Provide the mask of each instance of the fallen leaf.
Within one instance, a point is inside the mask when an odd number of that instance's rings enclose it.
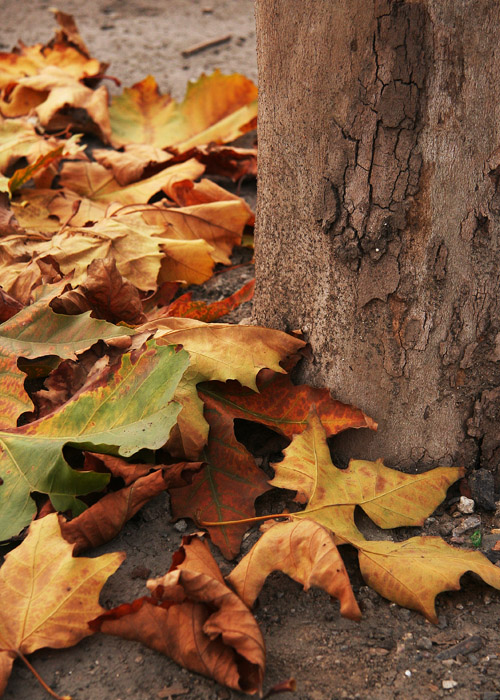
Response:
[[[314,388],[307,385],[294,385],[288,374],[272,374],[265,377],[261,374],[257,380],[258,392],[243,388],[234,382],[202,384],[199,388],[202,399],[217,402],[221,409],[233,418],[251,420],[263,424],[289,438],[304,431],[307,426],[311,406],[314,406],[328,437],[347,429],[366,428],[376,429],[377,424],[359,409],[335,400],[327,389]]]
[[[209,303],[201,301],[192,301],[192,293],[187,293],[179,297],[166,308],[161,314],[161,316],[170,317],[180,317],[197,319],[207,323],[212,322],[227,314],[242,303],[249,301],[253,298],[255,283],[253,278],[241,288],[227,298],[215,302]]]
[[[311,520],[302,520],[298,522],[286,522],[276,523],[266,531],[230,574],[227,579],[248,607],[252,606],[258,596],[267,576],[274,571],[281,571],[303,585],[305,592],[313,585],[323,589],[331,596],[339,600],[341,615],[359,621],[361,613],[353,593],[345,566],[332,537],[329,531]]]
[[[358,505],[381,528],[422,525],[427,518],[443,500],[450,485],[463,476],[463,468],[441,467],[420,474],[410,475],[385,467],[381,460],[374,462],[359,460],[351,460],[347,469],[338,469],[332,463],[324,429],[314,411],[309,418],[309,427],[296,437],[285,451],[284,461],[273,465],[276,475],[270,483],[273,487],[297,490],[300,500],[308,499],[306,510],[293,514],[293,518],[311,518],[334,532],[338,541],[364,546],[365,539],[356,526],[354,520],[354,510]]]
[[[152,145],[161,148],[174,147],[178,153],[202,144],[230,142],[243,135],[257,115],[257,89],[251,81],[239,74],[223,75],[217,70],[209,76],[203,74],[197,81],[189,83],[184,101],[178,104],[168,95],[161,95],[155,80],[151,75],[112,99],[110,110],[113,146],[117,147],[132,143]]]
[[[402,606],[419,611],[431,622],[437,623],[438,619],[435,609],[435,598],[439,593],[449,590],[460,590],[460,577],[467,572],[473,572],[482,578],[490,586],[500,590],[500,570],[480,552],[453,548],[440,538],[424,536],[412,538],[403,542],[375,541],[365,542],[359,552],[359,562],[362,574],[367,584],[384,597]]]
[[[183,537],[183,545],[174,555],[172,567],[165,576],[147,581],[151,595],[120,606],[103,614],[90,624],[92,629],[124,638],[139,641],[147,646],[167,655],[186,668],[210,677],[223,684],[238,691],[253,694],[261,689],[264,670],[264,642],[256,621],[239,597],[227,587],[207,545],[195,536]]]
[[[93,158],[100,164],[108,169],[112,170],[114,177],[120,186],[125,186],[142,178],[146,170],[152,166],[162,166],[174,157],[172,155],[154,146],[147,144],[136,144],[132,143],[124,147],[123,152],[110,149],[95,149],[93,152]]]
[[[55,509],[63,512],[70,509],[77,516],[86,508],[76,496],[102,489],[109,480],[109,476],[90,472],[79,472],[70,468],[63,457],[62,450],[67,443],[79,448],[130,456],[142,448],[158,449],[165,443],[181,407],[172,400],[173,393],[188,364],[188,355],[173,348],[157,348],[154,343],[149,343],[146,350],[133,362],[129,354],[124,356],[95,376],[94,385],[86,386],[61,408],[48,416],[16,429],[0,431],[0,475],[3,481],[0,486],[0,540],[5,540],[15,535],[30,522],[36,511],[35,503],[30,496],[31,491],[49,495]]]
[[[252,456],[234,436],[232,420],[228,420],[215,409],[206,406],[204,414],[210,428],[208,445],[203,449],[200,458],[206,465],[194,476],[191,484],[180,488],[170,489],[172,515],[174,519],[188,517],[196,521],[219,521],[244,519],[255,515],[254,503],[257,497],[268,491],[269,487],[265,473],[257,467]],[[208,528],[213,542],[227,559],[233,559],[239,552],[242,538],[249,526],[245,523],[227,526],[222,525]]]
[[[0,326],[0,381],[2,381],[2,393],[0,397],[1,427],[14,427],[20,414],[33,408],[32,403],[24,389],[25,374],[18,368],[18,358],[33,359],[44,356],[53,355],[61,358],[76,359],[76,353],[90,347],[94,343],[101,339],[106,340],[135,334],[132,329],[121,328],[105,322],[90,318],[89,313],[78,316],[66,316],[54,313],[47,304],[64,286],[59,284],[45,291],[35,303],[22,309]]]
[[[106,554],[95,558],[76,558],[72,556],[73,547],[64,540],[61,534],[56,515],[52,514],[32,523],[26,538],[16,549],[5,555],[5,561],[0,570],[0,587],[4,613],[0,614],[0,695],[4,692],[15,659],[30,654],[43,647],[62,648],[72,646],[93,632],[87,623],[104,611],[98,601],[100,591],[107,579],[115,572],[126,556],[121,553]]]
[[[0,172],[5,173],[9,167],[14,165],[17,160],[21,158],[26,158],[29,164],[35,161],[40,157],[53,150],[59,145],[56,139],[44,137],[37,133],[33,125],[27,119],[0,119]]]
[[[114,258],[109,257],[104,259],[96,259],[88,266],[86,279],[76,288],[65,292],[51,302],[51,307],[58,313],[75,315],[91,309],[94,316],[117,324],[122,321],[131,325],[136,325],[145,321],[146,317],[142,310],[142,304],[140,296],[136,287],[122,277],[117,268]]]
[[[201,468],[201,463],[183,463],[165,467],[165,473],[160,467],[153,472],[136,478],[130,485],[106,495],[78,516],[70,521],[66,521],[60,516],[60,523],[62,534],[67,541],[75,545],[75,554],[101,545],[111,540],[120,532],[127,521],[132,517],[151,499],[171,486],[187,482],[183,477]],[[128,465],[132,471],[135,465]]]

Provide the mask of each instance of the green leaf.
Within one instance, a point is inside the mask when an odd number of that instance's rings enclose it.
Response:
[[[159,347],[152,341],[134,363],[130,355],[123,356],[115,365],[108,367],[97,376],[90,387],[85,387],[59,410],[42,419],[13,430],[0,431],[0,476],[3,480],[0,489],[0,541],[12,537],[27,525],[36,512],[35,503],[29,495],[33,492],[48,494],[56,510],[71,509],[75,515],[82,512],[85,505],[75,497],[103,488],[109,479],[108,475],[73,471],[64,460],[62,450],[66,444],[94,451],[129,456],[143,448],[158,449],[166,442],[180,410],[180,405],[171,400],[178,383],[189,363],[189,355],[172,347]]]
[[[104,340],[136,334],[134,330],[91,318],[89,312],[74,316],[55,314],[48,304],[50,300],[60,292],[66,283],[51,286],[35,303],[26,307],[0,326],[0,380],[2,387],[0,398],[0,428],[14,428],[21,413],[32,409],[33,405],[24,389],[24,381],[27,377],[18,367],[18,358],[34,359],[39,357],[54,356],[64,359],[76,359],[76,353],[88,348],[100,339]]]

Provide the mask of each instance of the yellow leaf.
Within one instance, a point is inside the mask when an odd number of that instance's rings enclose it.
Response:
[[[402,606],[419,611],[432,622],[437,623],[437,617],[435,609],[435,598],[439,593],[449,590],[460,590],[460,577],[467,572],[473,572],[494,588],[500,589],[500,569],[493,564],[480,552],[453,548],[439,537],[413,537],[405,542],[373,541],[365,542],[359,552],[359,564],[365,581],[381,595]]]
[[[324,528],[311,520],[303,520],[298,522],[287,522],[277,523],[267,529],[250,551],[226,578],[249,608],[253,605],[268,575],[274,571],[281,571],[302,584],[306,592],[312,585],[323,589],[331,596],[340,600],[342,615],[351,619],[358,620],[362,617],[352,590],[346,569],[331,534]]]
[[[62,538],[56,513],[32,522],[27,537],[21,545],[6,555],[5,562],[0,570],[0,586],[2,605],[0,616],[0,695],[5,689],[13,662],[19,654],[27,655],[43,647],[62,648],[71,646],[93,633],[87,623],[104,611],[98,601],[100,591],[109,576],[115,572],[125,557],[122,553],[107,554],[94,558],[72,558],[73,547]]]
[[[223,75],[218,70],[209,76],[203,75],[195,82],[190,82],[184,101],[178,104],[168,95],[161,95],[154,78],[149,76],[131,88],[125,89],[122,95],[113,98],[110,108],[112,132],[112,144],[117,147],[132,143],[153,145],[160,148],[175,147],[176,151],[183,152],[197,145],[211,143],[225,143],[235,139],[253,126],[257,113],[257,89],[250,80],[239,74]]]

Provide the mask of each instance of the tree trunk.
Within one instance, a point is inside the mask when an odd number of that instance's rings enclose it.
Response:
[[[500,3],[496,0],[256,0],[260,104],[255,319],[261,324],[281,329],[302,329],[314,355],[301,369],[301,380],[328,387],[338,399],[358,406],[380,423],[377,435],[359,431],[335,438],[338,457],[384,458],[387,464],[407,469],[454,464],[495,469],[500,459],[500,98]]]

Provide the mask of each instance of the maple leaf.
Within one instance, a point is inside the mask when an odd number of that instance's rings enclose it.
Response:
[[[347,429],[368,427],[376,430],[377,424],[359,409],[335,400],[327,389],[314,388],[307,385],[294,385],[288,374],[262,373],[257,378],[258,392],[243,388],[235,382],[200,384],[199,390],[202,400],[210,405],[218,405],[220,410],[235,418],[259,422],[291,439],[296,434],[303,432],[307,427],[310,410],[313,404],[328,437]]]
[[[105,465],[115,477],[120,476],[125,480],[125,487],[107,494],[77,517],[67,522],[61,515],[60,522],[62,534],[67,541],[75,544],[74,554],[105,543],[114,538],[121,530],[126,522],[145,504],[152,498],[166,489],[184,485],[190,480],[192,473],[201,469],[201,463],[181,463],[170,465],[157,465],[151,474],[152,465],[131,464],[119,458],[107,455],[92,455],[86,454],[85,467],[89,467],[89,455],[92,461]]]
[[[208,426],[203,416],[203,405],[196,391],[196,385],[206,380],[220,380],[237,379],[241,385],[257,390],[256,377],[260,370],[266,367],[284,373],[279,362],[305,346],[304,342],[282,332],[253,326],[237,326],[219,323],[207,324],[193,319],[171,318],[160,318],[139,326],[138,332],[157,329],[155,335],[159,343],[179,343],[190,353],[190,366],[179,384],[175,398],[183,407],[178,419],[178,425],[173,432],[167,448],[177,458],[197,459],[208,435]]]
[[[440,538],[424,536],[412,538],[403,542],[375,541],[365,541],[359,551],[359,562],[362,574],[366,582],[383,596],[402,606],[419,611],[431,622],[437,623],[438,619],[435,609],[435,599],[438,594],[444,591],[460,589],[460,577],[467,572],[473,572],[482,578],[490,586],[500,590],[500,570],[481,553],[452,547]]]
[[[168,190],[176,181],[193,180],[199,177],[204,172],[205,167],[193,158],[182,163],[171,166],[148,178],[135,182],[123,187],[116,180],[112,171],[95,162],[73,161],[67,161],[61,166],[60,181],[61,186],[94,201],[111,203],[117,202],[123,205],[132,204],[144,204],[154,195],[163,190]]]
[[[228,297],[219,301],[208,303],[199,300],[193,301],[191,293],[187,293],[179,297],[173,302],[162,312],[160,316],[171,317],[181,317],[190,318],[207,322],[212,322],[225,315],[241,304],[252,299],[254,293],[255,281],[253,278],[241,288]]]
[[[145,171],[152,166],[161,166],[173,159],[172,155],[154,146],[147,144],[136,144],[132,143],[124,147],[123,152],[110,149],[94,149],[92,154],[94,159],[103,166],[112,171],[115,178],[120,186],[125,186],[142,178]]]
[[[0,587],[3,611],[0,615],[0,696],[5,690],[14,660],[25,656],[43,647],[62,648],[72,646],[93,632],[87,623],[103,611],[98,602],[99,593],[106,580],[115,572],[125,557],[122,553],[107,554],[94,558],[72,558],[73,546],[66,542],[61,535],[56,514],[52,514],[32,523],[26,538],[18,547],[5,556],[5,561],[0,570]]]
[[[352,590],[346,569],[330,532],[310,519],[297,522],[286,522],[276,523],[266,530],[251,550],[233,570],[227,579],[248,607],[253,605],[268,575],[274,571],[281,571],[302,584],[307,592],[311,586],[321,587],[332,597],[339,599],[341,615],[358,621],[362,616]]]
[[[172,515],[174,519],[189,517],[194,520],[218,521],[244,519],[255,515],[254,504],[256,498],[270,489],[264,471],[257,467],[252,456],[234,436],[233,423],[213,408],[205,407],[205,416],[210,429],[208,445],[203,449],[200,458],[205,464],[202,470],[194,476],[191,485],[170,490]],[[223,525],[209,528],[211,538],[228,560],[233,558],[239,553],[242,537],[248,528],[246,524],[226,526]]]
[[[103,614],[90,624],[92,629],[142,643],[170,657],[186,668],[210,677],[233,689],[251,694],[258,692],[261,688],[264,671],[264,642],[255,618],[238,596],[227,587],[207,545],[195,536],[183,537],[183,545],[174,555],[171,570],[162,577],[146,582],[151,595],[120,606]]]
[[[151,75],[112,99],[110,110],[112,133],[112,144],[117,147],[132,143],[153,145],[160,148],[175,147],[177,152],[182,152],[201,144],[230,142],[234,140],[254,126],[257,110],[257,89],[250,80],[239,74],[223,75],[217,70],[207,77],[204,73],[197,81],[189,83],[184,101],[178,105],[169,95],[161,95],[155,80]]]
[[[76,353],[88,348],[100,339],[104,340],[133,335],[134,331],[90,318],[89,313],[76,316],[66,316],[54,313],[47,303],[62,290],[64,282],[44,291],[32,305],[21,309],[18,313],[0,325],[0,380],[2,384],[2,392],[0,402],[1,428],[15,427],[17,419],[23,411],[32,410],[33,405],[24,389],[25,374],[18,368],[19,357],[33,359],[51,355],[66,359],[76,359]]]
[[[115,323],[124,322],[134,326],[147,320],[142,310],[142,302],[137,288],[121,276],[117,268],[114,258],[109,257],[104,259],[96,259],[88,266],[86,279],[76,288],[66,291],[51,302],[51,306],[55,312],[74,315],[90,310],[95,317]]]
[[[128,456],[143,448],[158,449],[165,443],[181,407],[172,400],[173,393],[189,362],[187,352],[178,352],[172,347],[158,347],[151,341],[144,352],[133,362],[130,355],[121,356],[114,365],[106,367],[68,402],[50,415],[16,429],[0,431],[0,474],[3,480],[0,486],[0,539],[7,539],[16,534],[29,523],[36,511],[35,503],[30,497],[31,491],[48,494],[56,510],[72,510],[75,515],[85,510],[83,504],[76,496],[102,489],[110,477],[106,475],[72,470],[61,455],[64,445],[69,444],[82,448]]]
[[[284,461],[273,465],[276,475],[270,483],[273,487],[297,490],[299,501],[308,500],[305,511],[293,514],[293,518],[311,518],[334,532],[340,543],[347,542],[357,545],[365,541],[354,522],[354,511],[357,505],[381,528],[422,525],[443,499],[449,486],[464,474],[462,468],[440,467],[415,476],[385,467],[381,460],[374,462],[359,460],[351,460],[347,469],[338,469],[332,463],[324,429],[317,414],[313,410],[309,419],[309,425],[301,434],[296,436],[285,452]]]
[[[5,173],[9,167],[13,165],[20,158],[24,157],[31,163],[51,151],[59,145],[58,141],[53,138],[45,138],[37,133],[33,125],[27,119],[0,119],[0,172]]]

